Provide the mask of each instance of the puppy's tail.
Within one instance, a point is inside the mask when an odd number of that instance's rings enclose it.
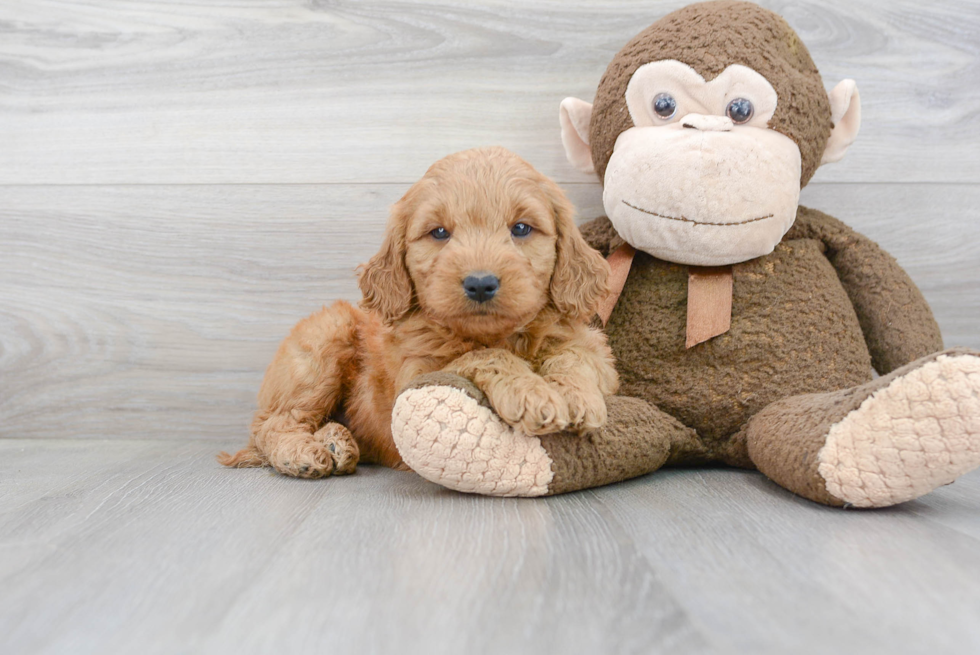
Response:
[[[250,445],[243,449],[232,455],[223,451],[217,455],[217,461],[221,464],[225,466],[237,468],[264,467],[267,463],[265,459],[257,449]]]

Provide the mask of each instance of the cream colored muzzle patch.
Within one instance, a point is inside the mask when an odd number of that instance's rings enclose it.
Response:
[[[494,496],[541,496],[546,494],[553,478],[552,461],[538,439],[506,424],[490,409],[482,405],[461,390],[447,386],[427,386],[406,391],[399,396],[393,408],[392,431],[396,446],[406,464],[425,479],[457,491]]]
[[[634,127],[620,134],[605,172],[603,205],[618,234],[634,247],[666,261],[689,265],[718,266],[733,264],[769,254],[795,221],[800,192],[801,154],[793,140],[772,130],[742,126],[727,131],[689,128],[679,122],[659,127]]]
[[[943,355],[895,380],[866,399],[859,408],[851,412],[831,428],[825,445],[818,454],[818,470],[832,496],[858,507],[884,507],[911,500],[950,482],[980,465],[980,357]]]

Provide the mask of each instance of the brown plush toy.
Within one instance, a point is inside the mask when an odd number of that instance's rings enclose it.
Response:
[[[882,507],[916,498],[980,465],[980,353],[961,349],[943,351],[939,329],[922,295],[897,262],[874,243],[825,213],[798,206],[799,193],[820,164],[839,160],[855,138],[861,119],[855,82],[843,80],[828,94],[804,44],[782,18],[751,3],[722,0],[692,5],[666,16],[630,41],[609,65],[592,104],[569,98],[561,106],[562,139],[571,163],[601,176],[607,215],[583,226],[587,240],[621,270],[622,293],[609,303],[608,336],[620,370],[622,396],[608,399],[608,425],[589,434],[527,435],[503,423],[473,385],[461,378],[419,378],[401,394],[394,409],[393,433],[404,461],[424,477],[456,490],[495,495],[548,495],[618,481],[669,465],[725,464],[757,469],[786,489],[822,504]]]

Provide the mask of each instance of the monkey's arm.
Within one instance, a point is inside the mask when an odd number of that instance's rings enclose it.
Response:
[[[609,254],[625,242],[617,233],[610,220],[606,217],[602,216],[580,225],[579,228],[586,242],[593,248],[600,252],[603,257],[608,257]]]
[[[834,267],[840,280],[854,307],[872,358],[873,367],[883,375],[912,361],[943,349],[943,343],[938,324],[920,291],[895,259],[874,242],[832,217],[816,210],[800,207],[796,222],[785,238],[817,238],[825,244],[827,257]]]

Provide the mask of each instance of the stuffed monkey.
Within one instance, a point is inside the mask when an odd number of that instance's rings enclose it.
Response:
[[[587,434],[528,435],[503,423],[471,382],[444,374],[416,379],[396,401],[392,431],[404,461],[424,477],[455,490],[494,495],[548,495],[614,482],[671,465],[723,464],[757,469],[784,488],[817,502],[837,506],[883,507],[916,498],[980,465],[980,353],[963,349],[943,350],[939,329],[921,293],[895,260],[877,245],[827,214],[798,205],[800,191],[821,164],[839,160],[856,137],[860,121],[859,96],[853,80],[844,80],[828,94],[805,46],[784,19],[751,3],[725,0],[690,5],[663,18],[631,40],[613,59],[601,81],[593,105],[571,98],[561,104],[562,139],[570,162],[602,179],[606,215],[583,226],[585,238],[621,270],[621,294],[610,299],[607,334],[621,374],[621,396],[608,399],[608,424]]]

